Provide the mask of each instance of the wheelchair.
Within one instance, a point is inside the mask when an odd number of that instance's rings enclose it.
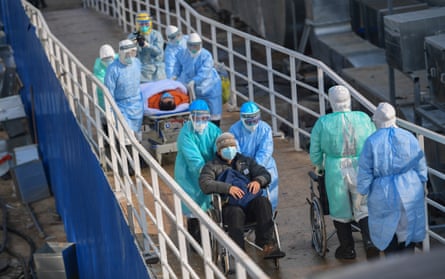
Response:
[[[310,171],[308,174],[310,178],[310,198],[305,198],[310,206],[311,239],[312,246],[319,256],[324,257],[328,251],[327,244],[328,240],[332,238],[336,233],[336,229],[328,234],[327,233],[326,225],[324,217],[325,215],[329,215],[329,205],[325,185],[325,179],[324,175],[317,175],[314,171]],[[356,222],[352,222],[352,228],[353,232],[360,232],[360,228]]]
[[[235,267],[228,250],[224,247],[220,245],[217,241],[213,239],[212,242],[212,258],[213,262],[220,266],[224,274],[227,275],[233,273]],[[223,202],[220,194],[214,193],[216,194],[212,194],[212,208],[208,212],[209,216],[225,231],[227,232],[227,226],[224,225],[223,221],[222,212]],[[255,232],[256,223],[252,222],[253,223],[246,223],[244,227],[244,239],[245,243],[261,251],[264,249],[255,244],[251,237]],[[277,222],[276,224],[277,211],[275,211],[272,216],[273,224],[273,237],[278,247],[281,251],[281,245],[279,236]],[[279,269],[279,258],[274,258],[273,261],[275,268]],[[269,198],[269,193],[267,188],[267,195]]]

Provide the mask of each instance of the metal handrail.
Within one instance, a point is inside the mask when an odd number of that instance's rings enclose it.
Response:
[[[135,29],[134,18],[137,12],[141,10],[149,10],[154,17],[154,21],[159,31],[163,30],[170,24],[175,24],[189,32],[198,32],[201,36],[203,41],[209,44],[214,58],[219,61],[219,53],[226,53],[227,67],[231,82],[231,89],[235,96],[244,100],[256,101],[259,105],[264,116],[269,116],[274,134],[279,135],[279,123],[293,132],[294,147],[297,151],[303,149],[303,144],[299,139],[304,138],[308,141],[311,135],[304,127],[300,127],[300,115],[306,115],[317,118],[326,113],[325,103],[327,99],[326,91],[324,85],[329,82],[344,85],[349,89],[353,100],[371,113],[376,109],[375,105],[368,100],[336,73],[322,62],[295,51],[223,24],[199,14],[184,1],[175,1],[175,6],[171,8],[169,0],[145,1],[141,0],[126,10],[130,14],[114,13],[115,17],[123,27],[125,31]],[[445,145],[445,136],[398,118],[396,123],[401,127],[410,131],[416,135],[423,150],[425,149],[424,140],[428,139],[440,145]],[[308,64],[315,68],[317,74],[316,86],[306,83],[297,79],[297,68],[302,62]],[[303,88],[311,92],[318,100],[318,111],[298,101],[299,87]],[[288,61],[289,69],[287,73],[277,70],[273,63],[272,54],[280,54],[282,61]],[[252,70],[255,66],[267,72],[267,81],[263,84],[254,80],[252,76]],[[290,97],[276,89],[274,85],[279,80],[289,81]],[[253,45],[258,46],[266,58],[266,62],[261,62],[252,56],[251,49]],[[290,117],[284,117],[277,108],[277,102],[284,102],[290,109]],[[445,173],[428,165],[429,176],[434,176],[444,180]],[[262,105],[263,101],[256,96],[256,89],[264,91],[269,98],[269,106]],[[240,71],[236,66],[235,60],[242,60],[246,65],[246,70]],[[239,44],[246,47],[242,50],[235,49],[233,45],[235,40],[243,41]],[[246,83],[247,92],[241,92],[235,84]],[[115,7],[125,7],[125,0],[114,0]],[[84,5],[90,7],[95,3],[103,1],[84,0]],[[424,250],[429,250],[429,237],[424,242]],[[98,12],[106,12],[97,5],[95,7]],[[427,211],[427,199],[424,205]]]
[[[190,261],[188,246],[192,244],[203,263],[206,278],[224,278],[225,276],[216,264],[211,259],[212,249],[209,235],[221,246],[225,247],[235,259],[238,278],[264,278],[268,277],[244,251],[236,245],[228,235],[214,223],[147,151],[137,140],[134,133],[130,130],[108,90],[50,31],[40,11],[26,1],[22,1],[24,8],[36,30],[36,34],[40,39],[51,64],[62,85],[72,112],[91,147],[104,169],[110,169],[112,177],[109,181],[117,199],[120,203],[125,217],[133,234],[142,233],[143,240],[139,244],[141,258],[146,252],[155,253],[159,256],[161,264],[160,272],[164,278],[200,278],[204,275],[192,267],[197,263]],[[201,231],[203,236],[202,244],[198,244],[188,232],[183,220],[182,204],[188,207],[194,216],[200,219]],[[95,92],[98,87],[104,92],[105,109],[100,108]],[[140,158],[145,161],[150,171],[150,177],[143,177],[140,167]],[[157,231],[157,241],[153,240],[148,230],[148,222],[155,224]],[[161,188],[164,184],[173,194],[167,198],[161,195]],[[106,121],[108,129],[107,134],[102,128],[102,121]],[[167,257],[168,251],[173,252],[175,259],[173,264],[171,258]],[[111,155],[107,155],[105,151],[105,145],[109,146]],[[134,170],[134,176],[129,175],[129,164]],[[147,196],[152,202],[148,203],[143,200]],[[131,145],[128,151],[126,145]]]
[[[234,255],[237,266],[237,276],[242,279],[247,274],[256,278],[267,277],[256,264],[249,259],[200,209],[168,174],[137,141],[132,135],[107,89],[52,35],[39,11],[24,1],[26,9],[46,50],[49,59],[60,79],[72,109],[86,137],[90,142],[93,150],[103,166],[113,170],[113,188],[118,198],[123,197],[128,210],[126,215],[132,230],[141,229],[144,235],[143,251],[152,249],[160,255],[163,277],[175,276],[175,272],[169,264],[166,254],[166,246],[175,251],[181,265],[180,269],[184,278],[196,276],[187,260],[186,243],[192,243],[204,261],[206,277],[222,276],[218,268],[203,257],[210,254],[210,243],[203,239],[201,247],[196,243],[184,227],[182,216],[181,202],[185,204],[202,223],[203,236],[209,232]],[[125,31],[134,30],[134,18],[137,11],[148,10],[153,14],[156,28],[161,31],[170,23],[178,25],[188,32],[199,32],[205,44],[210,45],[212,54],[216,60],[221,60],[218,55],[222,53],[226,55],[226,67],[231,81],[231,89],[237,98],[255,101],[260,105],[264,117],[268,117],[275,134],[279,134],[279,124],[283,125],[293,132],[294,146],[296,150],[302,150],[301,138],[309,139],[310,134],[305,128],[300,126],[301,115],[317,118],[326,113],[326,96],[325,84],[332,82],[346,86],[350,90],[353,100],[370,112],[375,111],[375,106],[332,70],[320,61],[212,20],[199,14],[184,1],[177,0],[174,7],[170,6],[170,0],[137,1],[109,0],[83,0],[84,7],[91,7],[102,13],[113,16]],[[444,136],[398,118],[398,125],[415,133],[423,149],[425,138],[441,145],[445,144]],[[296,66],[302,61],[315,68],[315,82],[310,83],[297,79]],[[177,228],[175,232],[179,235],[179,243],[177,248],[164,229],[164,218],[169,219]],[[173,193],[173,207],[160,197],[159,178]],[[151,180],[147,181],[141,174],[139,164],[139,156],[150,166]],[[147,219],[154,223],[159,232],[156,246],[147,231]],[[315,107],[304,103],[299,98],[300,90],[304,90],[318,101]],[[101,109],[98,105],[95,91],[98,87],[104,92],[105,109]],[[139,193],[149,192],[154,198],[154,209],[146,204]],[[276,55],[290,67],[285,70],[279,69],[273,63]],[[264,83],[253,79],[253,71],[263,71],[266,77]],[[116,137],[120,144],[128,138],[133,147],[128,151],[124,145],[116,145]],[[438,177],[444,177],[444,173],[429,166],[429,173]],[[288,84],[290,95],[277,87],[280,82]],[[108,133],[104,132],[101,127],[102,118],[108,122]],[[105,155],[104,148],[105,142],[111,146],[111,156]],[[128,176],[128,163],[135,169],[135,177]],[[251,53],[254,47],[263,54],[261,59]],[[283,115],[279,106],[289,107],[289,115]],[[424,250],[429,250],[429,237],[424,241]],[[233,48],[236,41],[245,48]],[[123,179],[118,173],[120,167],[124,173]],[[246,68],[238,69],[237,64],[243,64]],[[265,97],[257,92],[265,92]],[[262,105],[265,101],[269,105]],[[434,235],[428,230],[430,236]]]

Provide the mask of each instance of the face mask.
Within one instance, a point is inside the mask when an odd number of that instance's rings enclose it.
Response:
[[[187,49],[189,53],[191,56],[191,57],[195,58],[196,57],[200,54],[201,50],[201,45],[189,45],[188,43],[187,48]]]
[[[233,146],[228,146],[230,147],[226,147],[221,150],[221,156],[225,159],[230,161],[231,160],[236,156],[237,152],[237,148]]]
[[[181,36],[175,35],[170,35],[172,36],[168,37],[168,42],[173,45],[178,44],[181,42]]]
[[[198,56],[200,52],[200,50],[188,50],[190,55],[194,58]]]
[[[258,126],[258,123],[253,125],[248,125],[244,122],[246,121],[242,121],[243,126],[248,130],[251,132],[254,132]]]
[[[140,29],[141,32],[145,34],[146,32],[147,34],[149,30],[149,26],[141,26]]]
[[[102,62],[105,67],[108,67],[113,61],[113,59],[111,58],[107,59],[103,59]]]
[[[130,57],[126,57],[125,60],[125,64],[128,65],[132,64],[132,58]]]
[[[202,134],[206,127],[207,127],[208,123],[207,121],[199,121],[197,122],[193,122],[193,127],[195,131],[196,132],[200,134]]]

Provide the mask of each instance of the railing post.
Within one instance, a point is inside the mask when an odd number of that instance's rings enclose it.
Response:
[[[297,150],[301,150],[300,136],[299,127],[298,103],[297,95],[296,80],[296,75],[295,66],[296,68],[295,60],[294,58],[290,58],[289,63],[290,68],[291,84],[291,105],[290,110],[291,108],[292,122],[292,128],[294,139],[294,149]]]

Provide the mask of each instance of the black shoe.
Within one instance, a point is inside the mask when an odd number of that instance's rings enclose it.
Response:
[[[144,261],[145,259],[146,264],[155,264],[159,262],[159,257],[154,253],[147,253],[143,255],[144,257]]]
[[[347,260],[351,260],[356,258],[356,254],[354,249],[349,249],[351,248],[345,249],[341,246],[337,248],[335,252],[335,258],[342,260],[342,259]]]
[[[373,244],[370,238],[369,234],[368,217],[364,217],[366,218],[362,218],[359,222],[359,225],[361,229],[361,232],[367,259],[369,260],[374,258],[378,258],[380,254],[380,252]]]
[[[201,237],[200,228],[199,219],[195,218],[188,218],[187,223],[187,227],[188,231],[193,238],[200,244],[201,244]],[[192,245],[190,243],[190,247],[193,252],[197,252],[196,251]]]
[[[366,243],[365,248],[366,253],[366,257],[369,261],[371,259],[378,258],[380,256],[380,252],[378,248],[377,248],[370,242],[368,243]]]
[[[273,244],[268,244],[263,247],[263,258],[266,259],[273,259],[282,258],[286,256],[286,254]]]

